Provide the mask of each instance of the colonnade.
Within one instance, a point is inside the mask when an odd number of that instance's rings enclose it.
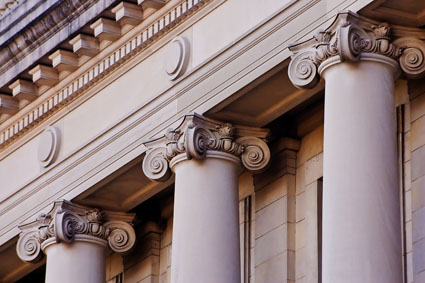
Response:
[[[299,88],[313,88],[322,77],[325,81],[323,193],[322,282],[363,282],[367,283],[384,282],[392,283],[403,282],[400,201],[395,123],[394,82],[400,75],[413,79],[423,76],[425,72],[425,43],[414,37],[414,30],[400,27],[391,29],[389,25],[368,19],[351,12],[340,12],[327,30],[318,30],[312,39],[289,47],[293,54],[288,70],[289,76],[293,84]]]
[[[293,54],[289,69],[289,76],[294,85],[301,88],[313,88],[322,77],[325,81],[323,232],[322,282],[402,282],[401,227],[397,170],[396,137],[394,129],[394,81],[401,74],[415,79],[424,73],[423,58],[425,48],[422,42],[410,37],[390,38],[390,27],[348,12],[340,12],[329,29],[318,31],[313,39],[289,47]],[[266,143],[268,130],[248,127],[237,127],[194,114],[186,115],[178,128],[167,130],[163,137],[144,143],[148,149],[143,164],[143,172],[154,181],[166,181],[175,172],[175,194],[171,276],[173,283],[217,282],[240,283],[238,199],[238,176],[242,168],[255,173],[266,169],[270,159],[270,152]],[[18,246],[18,254],[25,261],[40,260],[41,250],[47,255],[47,282],[59,282],[54,278],[69,271],[68,265],[78,266],[82,272],[69,273],[63,282],[104,282],[105,251],[108,246],[116,252],[127,252],[134,243],[134,231],[131,226],[131,215],[102,214],[98,211],[61,201],[56,203],[53,210],[32,223],[21,226],[22,231]]]

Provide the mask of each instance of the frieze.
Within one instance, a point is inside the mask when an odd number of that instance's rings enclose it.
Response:
[[[47,40],[59,30],[81,14],[99,0],[76,1],[68,0],[63,0],[59,5],[50,11],[48,15],[43,17],[27,28],[21,34],[7,42],[0,50],[0,73],[3,73],[29,54],[35,48]]]
[[[15,122],[3,128],[0,133],[0,149],[11,143],[24,133],[29,133],[28,129],[53,114],[82,93],[91,86],[103,79],[125,61],[146,49],[158,39],[169,31],[174,27],[178,25],[201,10],[200,8],[211,2],[207,0],[191,0],[179,3],[162,16],[156,20],[142,31],[130,39],[118,48],[97,62],[80,76],[41,103],[28,110],[24,115]],[[185,68],[187,53],[182,61],[183,65],[177,67],[179,71],[177,76],[181,75]],[[0,61],[2,60],[0,51]]]

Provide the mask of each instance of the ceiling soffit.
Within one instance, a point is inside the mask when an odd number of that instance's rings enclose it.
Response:
[[[425,1],[421,0],[376,0],[361,10],[360,9],[359,14],[376,20],[388,22],[392,24],[398,25],[402,25],[412,27],[421,27],[425,26]]]

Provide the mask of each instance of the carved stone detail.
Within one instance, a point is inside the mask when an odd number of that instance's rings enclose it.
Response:
[[[39,162],[42,167],[47,167],[54,162],[58,154],[61,141],[60,137],[60,133],[57,128],[53,126],[48,126],[45,130],[40,136],[40,140],[38,150],[38,156]]]
[[[12,38],[3,44],[0,50],[0,73],[4,74],[8,70],[19,62],[21,62],[26,57],[37,47],[42,45],[50,38],[56,34],[58,30],[63,29],[69,25],[71,21],[77,18],[92,6],[96,4],[97,0],[76,1],[70,0],[64,0],[53,7],[53,9],[44,15],[15,37]],[[5,77],[6,80],[10,80],[12,78]],[[4,80],[0,83],[7,83]],[[35,62],[31,62],[28,64],[32,64]],[[39,56],[42,57],[43,53]]]
[[[325,66],[324,62],[330,58],[337,59],[336,62],[351,61],[357,61],[361,59],[361,53],[372,53],[386,56],[398,61],[405,75],[409,78],[417,78],[425,75],[425,42],[406,35],[416,32],[411,30],[401,30],[401,27],[392,28],[396,31],[391,33],[391,27],[386,23],[380,23],[360,16],[352,12],[340,12],[330,27],[325,30],[320,30],[315,34],[313,38],[304,42],[290,45],[289,48],[293,53],[292,59],[288,69],[289,78],[296,87],[303,88],[312,88],[319,82],[319,75]],[[395,36],[403,33],[403,37]]]
[[[268,135],[268,130],[255,128],[243,127],[242,126],[236,127],[229,123],[223,123],[194,114],[184,116],[183,123],[175,129],[168,129],[162,137],[144,143],[148,150],[142,166],[144,172],[148,178],[157,181],[166,181],[171,175],[170,162],[179,155],[184,154],[186,159],[194,159],[201,160],[205,158],[207,151],[219,151],[231,154],[240,157],[243,165],[248,170],[254,172],[258,172],[266,168],[270,160],[270,152],[268,146],[264,141]]]
[[[171,80],[175,80],[184,73],[187,68],[189,60],[189,56],[190,48],[188,41],[183,37],[180,36],[175,38],[171,41],[167,47],[165,61],[165,68],[167,76]]]
[[[100,242],[108,242],[110,247],[114,252],[125,253],[131,250],[135,243],[135,232],[131,224],[134,218],[134,214],[128,214],[102,211],[74,204],[70,202],[62,200],[63,201],[56,201],[52,210],[46,214],[40,214],[35,221],[18,227],[21,231],[17,245],[17,254],[23,261],[32,262],[36,262],[42,259],[43,255],[41,251],[48,245],[61,242],[68,243],[79,240],[79,235],[87,235],[93,237]]]

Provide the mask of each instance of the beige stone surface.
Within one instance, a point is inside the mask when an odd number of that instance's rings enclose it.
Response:
[[[261,264],[272,258],[280,253],[284,252],[287,248],[287,225],[281,225],[263,236],[255,240],[255,263],[256,267]]]
[[[323,177],[323,153],[319,153],[319,154],[313,157],[306,161],[305,166],[305,182],[307,186],[314,182],[316,182],[319,178]]]
[[[37,156],[39,139],[35,137],[31,142],[27,143],[12,155],[0,161],[0,178],[2,182],[0,193],[0,202],[4,200],[14,193],[33,177],[37,176],[41,171]]]
[[[278,283],[287,282],[282,280],[287,274],[287,268],[286,268],[288,261],[288,252],[283,252],[256,267],[255,280],[256,283]]]
[[[308,194],[304,191],[296,196],[296,222],[299,222],[305,219],[306,215],[307,204],[306,203],[306,194]]]
[[[302,138],[301,145],[301,147],[298,153],[297,158],[297,167],[299,167],[307,161],[318,154],[323,151],[323,125],[322,125],[311,132]]]
[[[411,134],[410,138],[411,146],[411,150],[413,151],[420,147],[420,146],[425,145],[425,116],[422,116],[414,121],[412,124],[411,129]]]
[[[411,131],[409,131],[404,134],[405,144],[405,146],[403,150],[404,150],[404,161],[408,161],[411,160]]]
[[[257,5],[256,0],[234,0],[227,1],[214,11],[196,24],[193,29],[193,47],[194,51],[193,56],[193,66],[198,65],[209,57],[235,40],[264,19],[271,15],[281,8],[288,4],[290,0],[263,0],[261,5]],[[216,33],[220,34],[219,38],[214,38],[208,35]]]
[[[417,120],[419,118],[425,115],[425,93],[414,98],[411,102],[411,117],[410,121],[413,122]]]
[[[256,228],[255,232],[256,238],[260,237],[274,229],[282,225],[287,223],[287,197],[283,197],[278,200],[272,203],[266,207],[256,212]]]
[[[407,132],[411,130],[411,122],[412,116],[411,112],[412,106],[412,102],[411,104],[410,102],[405,104],[405,113],[404,126],[405,132]]]
[[[418,276],[419,278],[423,277],[423,273],[425,273],[425,261],[421,260],[425,257],[425,239],[422,239],[415,243],[414,242],[413,251],[413,266],[414,282],[422,282],[418,280]]]
[[[297,195],[303,193],[305,189],[306,182],[305,181],[305,176],[306,172],[305,171],[305,165],[301,165],[303,166],[298,167],[296,173],[296,193]]]
[[[412,151],[411,168],[411,180],[414,181],[420,177],[424,176],[425,174],[425,146],[420,147],[414,151]]]
[[[168,219],[167,218],[166,227],[162,233],[161,234],[161,248],[163,248],[171,244],[172,242],[172,235],[173,223],[173,219],[172,217]]]
[[[394,93],[395,105],[396,106],[400,106],[398,105],[409,103],[408,83],[408,81],[407,80],[399,79],[395,81]]]
[[[414,282],[413,267],[413,254],[414,253],[410,252],[406,255],[406,261],[407,269],[406,273],[407,277],[407,282],[409,283]]]
[[[246,172],[239,176],[239,180],[238,184],[239,188],[239,200],[241,200],[249,195],[253,194],[254,192],[254,188],[253,177],[251,173]]]
[[[167,79],[163,70],[163,56],[162,51],[159,51],[134,68],[105,88],[100,91],[99,93],[71,112],[63,119],[64,127],[64,135],[63,154],[67,155],[80,146],[82,146],[95,136],[103,132],[120,119],[124,118],[128,112],[134,109],[144,103],[157,92],[171,84],[169,80]],[[132,87],[136,80],[141,87]],[[155,79],[155,84],[149,83]],[[149,64],[149,68],[145,67]],[[102,107],[97,106],[102,105]]]
[[[412,182],[412,210],[415,211],[421,208],[425,207],[425,176],[423,176],[419,178]]]
[[[156,276],[160,275],[156,272],[160,269],[159,268],[160,261],[158,256],[152,255],[135,265],[130,268],[125,270],[124,273],[125,283],[137,283],[143,280],[151,280],[152,276]],[[154,283],[155,281],[151,282]]]
[[[412,190],[411,190],[404,192],[405,196],[405,208],[404,206],[405,212],[405,222],[412,220],[412,193],[413,195]]]
[[[167,272],[168,270],[171,266],[171,245],[165,247],[160,250],[160,273],[161,275]]]
[[[262,189],[257,191],[255,195],[256,200],[255,203],[255,210],[257,211],[263,208],[281,198],[285,195],[287,194],[288,181],[289,177],[285,176],[283,176],[267,186],[263,187]]]
[[[404,177],[404,178],[405,184],[404,182],[405,189],[406,191],[411,190],[412,186],[412,161],[410,160],[404,163],[405,169],[404,173],[403,171]]]
[[[412,235],[413,231],[412,226],[412,221],[409,221],[404,224],[405,226],[405,233],[406,248],[405,253],[409,253],[412,252],[413,244],[413,239]]]
[[[123,256],[119,254],[115,253],[110,254],[106,259],[106,280],[110,280],[124,271],[123,260]]]
[[[412,217],[413,223],[412,230],[413,234],[412,235],[413,243],[415,243],[425,238],[425,208],[420,208],[413,212]]]

